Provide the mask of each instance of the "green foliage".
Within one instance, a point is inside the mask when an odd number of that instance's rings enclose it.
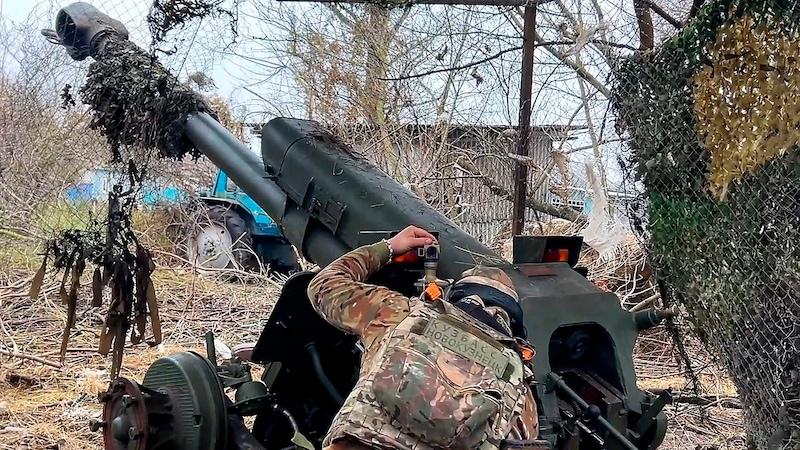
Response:
[[[619,62],[615,68],[614,104],[621,130],[628,133],[633,156],[631,162],[646,189],[651,255],[672,296],[685,307],[699,336],[726,366],[742,398],[752,441],[756,448],[768,448],[768,442],[800,443],[800,407],[793,403],[800,395],[800,326],[800,193],[799,114],[800,73],[796,68],[799,57],[796,34],[800,28],[800,4],[788,1],[721,0],[708,3],[696,20],[656,51],[641,53]]]
[[[34,228],[41,231],[46,235],[52,235],[69,229],[73,229],[85,231],[97,220],[105,214],[105,211],[99,210],[98,205],[92,203],[86,202],[73,203],[63,199],[58,199],[47,202],[44,202],[36,207],[33,213],[35,219],[33,223]]]

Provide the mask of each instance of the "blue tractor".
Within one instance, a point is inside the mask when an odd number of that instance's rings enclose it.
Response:
[[[222,171],[218,169],[211,191],[198,192],[196,206],[189,219],[182,224],[176,252],[200,269],[230,269],[259,270],[263,268],[270,272],[290,274],[300,270],[299,258],[294,248],[283,236],[279,227],[252,198],[246,194]],[[78,183],[68,188],[65,193],[66,199],[74,203],[106,201],[112,185],[124,181],[124,175],[108,168],[95,168],[86,172]],[[145,184],[138,200],[147,208],[180,204],[193,197],[181,189],[162,180]]]
[[[241,190],[222,170],[218,170],[211,190],[199,193],[199,204],[188,222],[184,224],[184,231],[179,253],[200,268],[212,269],[239,268],[250,270],[266,269],[270,272],[289,274],[301,270],[298,254],[295,249],[283,235],[279,227],[254,200]]]

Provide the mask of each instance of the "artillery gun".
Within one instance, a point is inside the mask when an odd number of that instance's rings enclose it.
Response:
[[[654,450],[663,442],[667,425],[663,407],[671,400],[668,391],[657,396],[639,390],[631,356],[640,331],[657,325],[672,313],[654,309],[631,313],[622,309],[617,296],[597,289],[576,266],[581,237],[514,237],[513,261],[504,260],[380,170],[349,150],[342,142],[313,122],[279,117],[265,124],[262,133],[262,161],[208,114],[196,113],[185,119],[184,137],[222,170],[278,223],[283,233],[305,258],[323,267],[360,245],[374,243],[411,224],[437,233],[440,247],[437,276],[457,280],[462,271],[478,263],[500,266],[514,282],[524,314],[529,341],[536,347],[534,392],[539,408],[540,438],[549,441],[553,450]],[[135,449],[221,450],[319,448],[327,428],[357,379],[362,352],[356,339],[327,324],[313,310],[305,290],[315,273],[301,271],[288,279],[250,356],[217,363],[212,334],[206,335],[207,355],[186,351],[159,358],[149,367],[141,383],[118,377],[99,399],[104,403],[103,418],[91,425],[95,431],[102,430],[106,450]],[[59,10],[53,39],[65,47],[72,58],[103,57],[98,50],[112,40],[127,40],[126,27],[86,3],[78,2]],[[423,260],[413,259],[388,266],[370,280],[408,295],[416,294],[415,284],[426,272]],[[261,364],[265,369],[261,380],[252,379],[250,364]],[[244,417],[255,417],[252,426],[246,427]]]

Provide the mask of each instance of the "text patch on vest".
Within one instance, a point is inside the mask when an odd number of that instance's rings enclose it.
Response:
[[[500,350],[483,340],[447,322],[437,319],[431,319],[424,330],[422,335],[438,343],[461,356],[479,364],[486,366],[493,370],[497,377],[502,377],[509,363],[509,357]]]

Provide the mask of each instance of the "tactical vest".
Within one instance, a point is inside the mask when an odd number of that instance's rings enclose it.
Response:
[[[513,340],[482,324],[449,303],[416,301],[407,317],[395,328],[383,336],[374,353],[366,357],[362,375],[333,422],[324,446],[348,435],[368,445],[406,450],[465,449],[495,450],[508,435],[515,420],[520,414],[527,399],[526,377],[530,375],[517,352],[509,346]]]

